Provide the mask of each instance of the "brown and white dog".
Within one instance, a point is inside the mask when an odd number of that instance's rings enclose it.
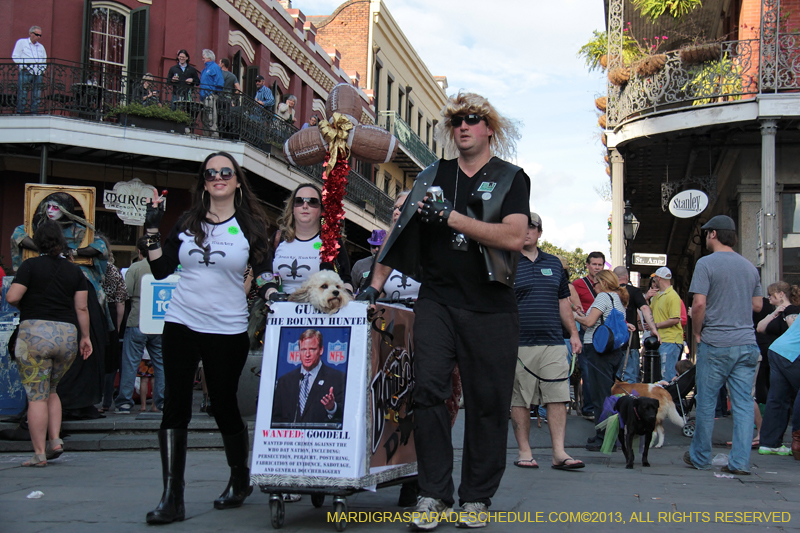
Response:
[[[331,314],[346,306],[353,298],[346,289],[340,277],[336,272],[329,270],[321,270],[313,275],[296,291],[289,296],[289,301],[310,303],[319,311]]]
[[[611,390],[611,395],[620,394],[630,394],[634,390],[639,396],[656,399],[659,403],[655,429],[653,437],[658,437],[657,442],[655,438],[652,439],[651,446],[658,448],[663,447],[664,437],[663,420],[668,419],[680,427],[684,424],[682,417],[678,413],[672,398],[669,392],[659,385],[643,383],[632,384],[620,381],[616,381]]]

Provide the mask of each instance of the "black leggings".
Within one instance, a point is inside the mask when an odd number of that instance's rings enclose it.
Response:
[[[194,381],[199,361],[203,361],[204,373],[210,400],[214,408],[214,416],[221,433],[225,435],[235,435],[245,428],[238,406],[237,395],[239,379],[249,351],[249,340],[246,332],[232,335],[204,333],[196,332],[181,324],[165,322],[162,343],[165,383],[165,400],[161,429],[186,429],[191,419]]]

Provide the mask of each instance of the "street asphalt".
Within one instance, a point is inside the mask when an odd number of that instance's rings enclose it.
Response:
[[[750,476],[722,477],[719,466],[703,472],[686,467],[681,458],[691,443],[676,426],[668,425],[665,447],[650,451],[651,468],[643,468],[638,451],[634,470],[626,470],[621,451],[608,456],[582,449],[587,437],[592,434],[592,424],[575,415],[568,417],[566,444],[571,455],[586,462],[586,468],[575,471],[551,470],[548,424],[538,428],[532,420],[531,441],[540,469],[521,469],[512,464],[517,455],[516,442],[509,428],[506,472],[490,509],[495,514],[486,531],[614,531],[773,531],[800,530],[800,464],[791,457],[760,456],[753,450]],[[157,529],[145,523],[145,514],[157,504],[162,490],[158,451],[70,451],[70,438],[66,438],[66,453],[45,468],[20,468],[21,463],[32,455],[18,451],[0,454],[0,533],[73,532],[137,532]],[[186,475],[186,521],[157,528],[173,532],[263,532],[271,529],[268,496],[256,489],[240,509],[218,511],[211,504],[226,485],[228,474],[223,451],[218,448],[196,448],[189,451]],[[358,493],[346,498],[350,517],[346,531],[406,531],[401,508],[396,506],[399,487],[390,487],[376,491]],[[288,532],[334,531],[330,496],[322,508],[314,508],[307,495],[300,502],[287,504],[283,529]],[[731,418],[718,419],[714,432],[715,453],[728,454],[724,444],[731,436]],[[457,450],[454,477],[458,487],[463,431],[463,414],[454,428],[453,440]],[[453,524],[442,523],[438,531],[452,531]],[[42,491],[41,499],[28,498],[33,491]],[[108,415],[106,423],[119,415]]]

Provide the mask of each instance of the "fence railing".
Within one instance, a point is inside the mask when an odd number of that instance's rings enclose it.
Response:
[[[95,69],[67,61],[52,59],[47,62],[20,66],[9,59],[0,59],[0,115],[27,114],[46,114],[130,127],[168,131],[178,134],[192,134],[245,142],[268,153],[272,147],[282,148],[284,142],[299,129],[246,95],[214,91],[202,86],[190,86],[152,77],[129,77],[121,71],[107,66]],[[351,172],[346,192],[346,198],[361,205],[368,201],[376,207],[375,215],[384,222],[391,222],[392,199],[356,172]],[[321,183],[321,165],[314,167],[296,167]]]
[[[630,66],[630,79],[620,87],[615,113],[609,113],[620,123],[640,115],[662,110],[720,102],[738,100],[747,95],[759,93],[758,78],[758,39],[714,43],[696,53],[707,55],[705,61],[697,61],[697,56],[689,56],[686,52],[674,51],[662,55],[663,67],[649,74],[648,66],[641,62]],[[654,61],[651,57],[642,61]]]
[[[393,111],[382,111],[378,119],[378,125],[391,132],[408,151],[422,164],[423,168],[428,166],[437,160],[436,156],[421,139],[401,117],[399,114]]]

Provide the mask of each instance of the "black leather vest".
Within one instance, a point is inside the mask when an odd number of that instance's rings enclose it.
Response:
[[[423,280],[420,235],[422,224],[415,215],[417,211],[417,203],[423,200],[429,186],[433,185],[439,169],[439,160],[422,171],[417,177],[413,188],[407,198],[402,212],[378,258],[379,263],[392,267],[417,280]],[[499,223],[503,203],[516,175],[522,169],[494,156],[480,171],[480,181],[491,181],[497,183],[491,195],[485,200],[480,196],[470,197],[467,204],[467,215],[475,219],[490,223]],[[480,245],[480,250],[484,258],[487,280],[502,283],[513,288],[520,253],[501,250]],[[531,180],[523,173],[529,193]]]

